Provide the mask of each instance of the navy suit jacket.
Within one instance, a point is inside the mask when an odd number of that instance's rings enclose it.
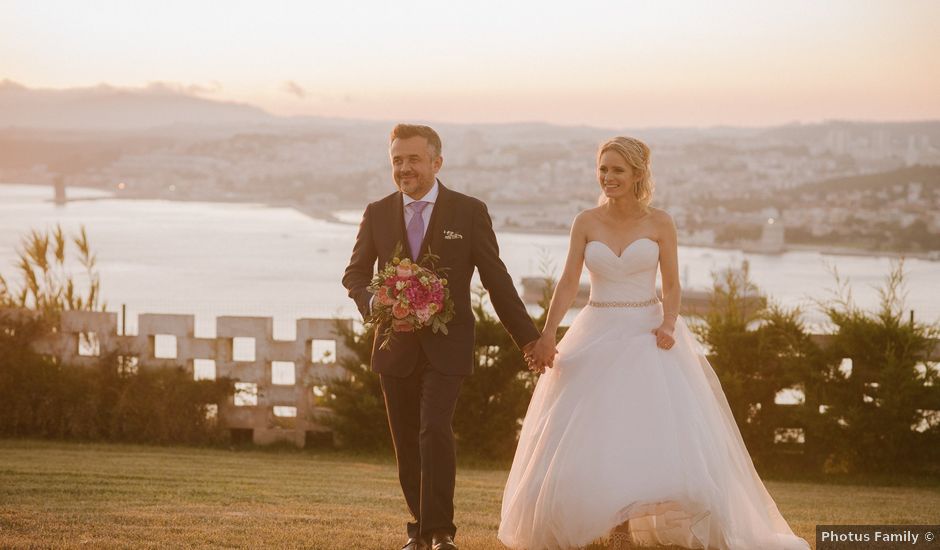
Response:
[[[498,245],[486,205],[480,200],[449,189],[439,182],[439,192],[420,251],[419,258],[429,251],[441,257],[435,267],[444,268],[455,310],[454,318],[447,324],[448,334],[434,333],[428,327],[412,333],[395,333],[388,349],[378,349],[382,339],[376,336],[372,356],[372,367],[375,372],[400,377],[407,376],[416,365],[421,351],[427,356],[432,369],[448,375],[469,375],[473,372],[474,316],[471,308],[470,285],[474,268],[479,269],[480,277],[500,320],[520,348],[538,338],[539,334],[515,288],[513,281],[499,255]],[[396,246],[401,243],[404,257],[411,257],[404,221],[402,193],[397,191],[367,206],[359,230],[349,263],[341,280],[364,318],[369,314],[372,294],[367,289],[374,275],[376,260],[381,267],[391,260]],[[445,239],[445,233],[461,235],[461,238]],[[380,334],[386,328],[380,325],[376,330]]]

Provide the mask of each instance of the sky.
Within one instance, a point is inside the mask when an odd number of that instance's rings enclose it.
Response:
[[[873,120],[940,120],[940,0],[599,1],[525,2],[479,0],[472,2],[384,1],[257,1],[22,1],[0,0],[0,77],[33,88],[72,88],[103,84],[135,88],[162,81],[206,98],[250,103],[278,115],[314,115],[364,119],[469,122],[541,121],[561,124],[615,127],[740,125],[757,126],[838,119]]]

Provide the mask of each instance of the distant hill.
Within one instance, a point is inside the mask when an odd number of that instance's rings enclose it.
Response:
[[[174,125],[223,125],[265,123],[278,119],[261,109],[250,105],[202,98],[164,84],[153,84],[144,88],[121,88],[105,85],[93,87],[58,90],[28,88],[9,80],[2,80],[0,84],[0,129],[17,127],[47,129],[91,130],[135,130]]]
[[[869,191],[877,191],[898,184],[905,185],[911,182],[919,182],[926,188],[940,188],[940,166],[926,165],[916,165],[886,172],[836,178],[805,184],[791,190],[795,194],[810,192]]]
[[[846,121],[838,120],[833,120],[824,122],[809,124],[791,124],[763,129],[761,137],[777,139],[785,142],[808,143],[829,136],[833,132],[839,132],[849,136],[864,136],[869,137],[877,132],[884,132],[884,139],[904,139],[913,134],[925,136],[932,142],[940,142],[940,121],[934,120],[899,122]]]

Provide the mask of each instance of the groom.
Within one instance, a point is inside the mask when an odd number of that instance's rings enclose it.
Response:
[[[402,550],[456,550],[453,500],[456,470],[455,444],[452,423],[460,386],[473,369],[474,321],[470,300],[470,282],[475,266],[499,318],[517,345],[527,352],[539,335],[499,255],[497,241],[486,206],[482,201],[447,188],[435,177],[443,164],[441,138],[428,126],[399,124],[391,131],[389,151],[393,178],[398,190],[366,207],[343,283],[364,318],[371,313],[371,295],[367,289],[375,272],[376,259],[381,267],[391,260],[397,243],[402,243],[403,254],[419,260],[428,250],[440,257],[435,268],[444,268],[456,313],[447,326],[448,334],[434,333],[427,328],[411,333],[396,333],[388,349],[379,349],[380,338],[376,337],[372,355],[372,369],[379,373],[404,496],[414,521],[407,524],[408,540]]]

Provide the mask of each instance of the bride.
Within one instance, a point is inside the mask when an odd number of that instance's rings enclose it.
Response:
[[[578,548],[606,536],[614,547],[672,545],[690,548],[759,550],[808,549],[807,541],[794,535],[756,473],[714,371],[681,317],[676,229],[668,213],[649,206],[653,193],[648,146],[633,138],[616,137],[600,146],[597,161],[597,178],[606,200],[596,207],[580,213],[573,222],[567,262],[552,299],[543,333],[528,357],[530,366],[541,373],[527,412],[503,497],[498,537],[507,547],[532,550]],[[556,330],[577,293],[583,265],[587,264],[591,283],[590,303],[580,311],[556,349]],[[655,294],[657,265],[662,276],[662,301]]]

